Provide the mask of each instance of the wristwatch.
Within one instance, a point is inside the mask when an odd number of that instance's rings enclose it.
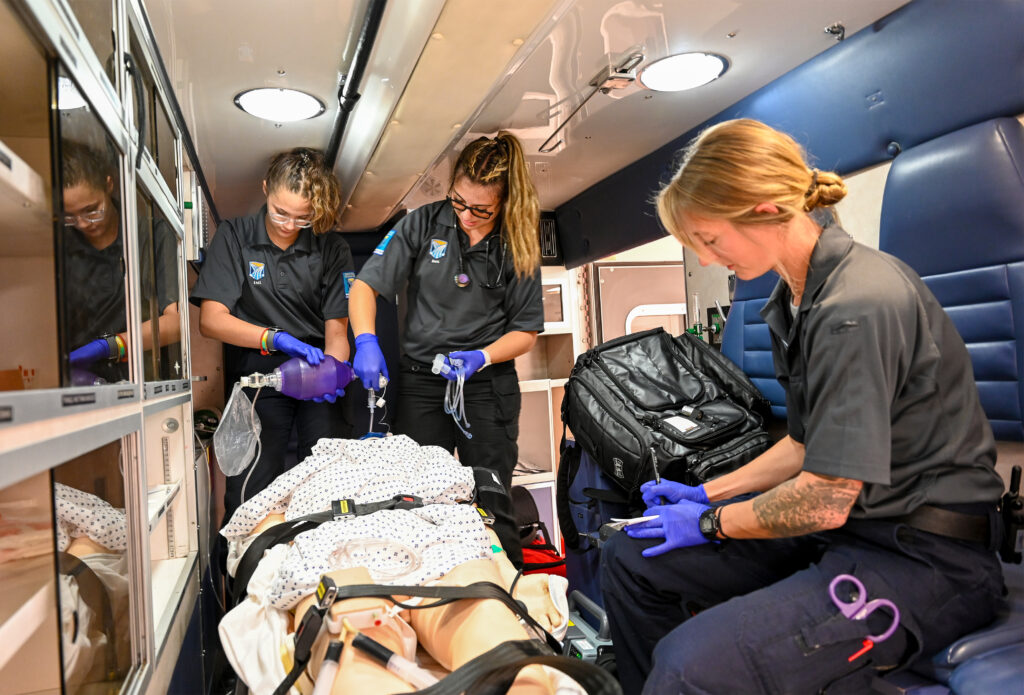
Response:
[[[706,539],[713,542],[721,540],[718,535],[721,530],[720,520],[717,512],[717,508],[709,507],[700,514],[698,521],[700,532]]]

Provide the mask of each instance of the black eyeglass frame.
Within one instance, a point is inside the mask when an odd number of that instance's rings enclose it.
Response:
[[[484,239],[485,249],[485,281],[479,284],[483,289],[499,289],[505,286],[504,278],[505,262],[507,254],[507,241],[501,236],[501,256],[499,264],[495,264],[498,268],[497,279],[493,283],[489,281],[491,263],[490,241],[494,235],[490,234]],[[459,236],[459,247],[458,272],[454,277],[455,284],[461,288],[467,287],[473,282],[465,270],[464,251],[461,238]]]
[[[483,210],[478,207],[469,205],[462,201],[457,200],[450,195],[446,195],[446,199],[452,206],[456,213],[468,210],[476,218],[486,220],[490,220],[494,215],[496,211],[492,210]]]

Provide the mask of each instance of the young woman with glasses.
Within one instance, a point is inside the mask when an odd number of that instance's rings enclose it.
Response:
[[[354,277],[351,250],[341,234],[333,232],[340,203],[339,183],[320,152],[307,148],[297,148],[274,156],[261,186],[267,202],[256,214],[223,221],[214,236],[190,300],[200,306],[200,332],[225,343],[225,375],[229,384],[252,372],[268,373],[291,357],[299,357],[316,366],[329,354],[341,361],[348,361],[348,285]],[[345,390],[327,392],[309,401],[299,401],[271,389],[261,389],[254,405],[262,426],[260,456],[244,488],[248,499],[259,492],[287,468],[286,451],[294,423],[298,433],[297,461],[303,461],[319,438],[351,436],[350,419],[339,398]],[[225,520],[241,502],[241,491],[248,472],[226,479]]]
[[[354,369],[366,388],[379,388],[380,377],[389,373],[376,336],[376,296],[392,300],[405,287],[407,303],[401,341],[401,396],[393,429],[423,445],[438,445],[458,453],[463,464],[491,469],[505,488],[480,502],[496,519],[494,527],[512,563],[521,566],[521,548],[507,492],[518,456],[518,422],[521,400],[513,359],[530,350],[543,326],[538,229],[539,205],[519,141],[504,130],[494,138],[480,138],[468,145],[456,159],[446,199],[413,210],[387,233],[360,272],[352,288],[351,313],[356,346]],[[446,409],[447,382],[462,375],[465,430]],[[437,354],[443,355],[446,368],[440,375],[432,373],[431,366]],[[461,360],[461,368],[451,368],[454,360]]]

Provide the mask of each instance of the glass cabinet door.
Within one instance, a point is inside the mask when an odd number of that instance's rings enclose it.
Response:
[[[61,365],[58,346],[58,303],[53,280],[55,261],[51,160],[49,70],[47,60],[30,33],[6,3],[0,0],[0,63],[5,67],[0,73],[0,94],[3,100],[0,110],[0,293],[4,305],[0,315],[0,334],[8,337],[0,354],[0,391],[53,388],[61,384]]]
[[[181,321],[179,310],[181,241],[149,197],[140,192],[137,196],[139,267],[141,314],[141,338],[144,355],[143,368],[145,381],[163,381],[187,378],[182,356]]]
[[[58,73],[59,94],[58,109],[60,176],[62,196],[61,227],[58,237],[58,285],[62,304],[61,325],[64,346],[61,352],[66,370],[61,384],[65,386],[80,386],[122,382],[129,379],[126,298],[126,262],[119,162],[119,152],[70,77],[61,68]]]
[[[117,693],[132,667],[131,616],[130,568],[132,564],[126,510],[125,485],[121,472],[125,459],[122,455],[124,441],[119,439],[68,461],[53,469],[53,500],[56,529],[57,598],[59,607],[64,693]]]
[[[177,200],[177,135],[157,87],[155,77],[150,69],[133,29],[130,42],[132,59],[140,75],[141,91],[141,105],[137,99],[135,106],[137,118],[142,117],[144,148],[148,151],[167,186],[173,200]],[[139,113],[140,105],[144,113]]]
[[[114,36],[115,0],[66,0],[93,51],[100,62],[112,86],[116,86],[117,63]]]

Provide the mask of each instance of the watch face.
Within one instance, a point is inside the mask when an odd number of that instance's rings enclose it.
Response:
[[[709,508],[702,513],[699,518],[699,530],[707,538],[712,539],[716,537],[717,533],[717,519],[712,508]]]

